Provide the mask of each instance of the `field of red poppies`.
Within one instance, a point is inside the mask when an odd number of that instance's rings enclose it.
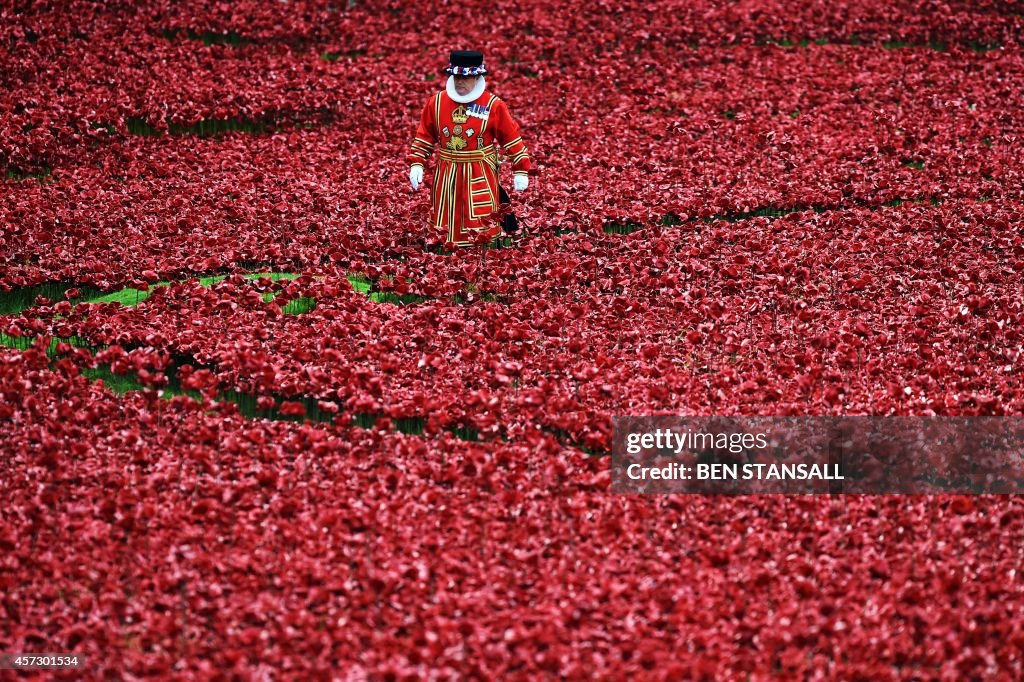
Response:
[[[70,1],[9,4],[0,10],[0,42],[6,51],[0,105],[0,652],[80,652],[88,666],[56,677],[223,679],[1019,679],[1024,676],[1024,502],[1012,496],[626,496],[608,490],[613,415],[1024,415],[1024,3],[986,0],[592,2],[566,13],[538,1],[441,4],[328,0],[238,3]],[[427,192],[411,193],[403,160],[424,99],[443,85],[448,49],[483,48],[491,86],[520,122],[537,170],[527,191],[514,197],[523,232],[490,248],[450,250],[426,229]]]

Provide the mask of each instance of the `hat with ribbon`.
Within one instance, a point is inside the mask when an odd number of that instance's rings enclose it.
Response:
[[[486,75],[487,71],[484,64],[482,52],[470,50],[455,50],[450,52],[450,63],[448,67],[444,69],[444,72],[455,76],[475,76]]]

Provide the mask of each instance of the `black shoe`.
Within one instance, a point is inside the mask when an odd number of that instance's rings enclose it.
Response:
[[[502,220],[502,228],[505,233],[509,234],[513,234],[517,232],[519,228],[517,217],[513,214],[509,212]]]

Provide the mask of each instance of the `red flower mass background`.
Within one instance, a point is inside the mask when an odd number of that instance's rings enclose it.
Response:
[[[0,412],[3,508],[0,512],[0,651],[79,651],[89,678],[600,679],[1018,679],[1024,676],[1024,503],[1012,496],[619,496],[608,491],[612,415],[1021,415],[1024,306],[1023,4],[990,0],[594,3],[561,12],[548,3],[248,2],[66,2],[11,3],[0,9],[0,41],[6,50],[0,105]],[[447,250],[426,227],[427,193],[409,191],[403,159],[423,100],[441,86],[449,48],[483,48],[492,86],[520,122],[538,171],[514,205],[524,229],[506,248]]]

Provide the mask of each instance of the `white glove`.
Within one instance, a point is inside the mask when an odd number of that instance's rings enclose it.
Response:
[[[424,171],[422,166],[418,165],[411,166],[409,178],[413,191],[417,191],[423,180],[423,175]]]
[[[528,176],[524,174],[515,174],[513,177],[513,187],[515,191],[519,192],[523,191],[527,189],[529,183]]]

